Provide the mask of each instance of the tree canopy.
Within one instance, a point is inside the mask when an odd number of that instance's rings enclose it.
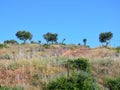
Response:
[[[109,32],[102,32],[104,33],[100,33],[99,36],[99,41],[102,43],[106,43],[105,46],[109,46],[108,45],[110,41],[113,36],[113,33]]]
[[[57,39],[58,34],[55,33],[55,34],[49,32],[45,34],[44,33],[43,38],[47,41],[47,45],[50,41],[53,45],[53,43],[57,43],[58,37]]]
[[[24,41],[25,44],[27,40],[31,40],[33,36],[32,35],[30,32],[24,30],[22,31],[18,31],[16,34],[17,38],[19,38],[19,39]]]
[[[85,37],[83,40],[84,46],[86,46],[87,39]]]

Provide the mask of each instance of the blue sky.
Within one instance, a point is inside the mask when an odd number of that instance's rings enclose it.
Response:
[[[66,38],[66,43],[73,43],[77,44],[79,43],[83,44],[83,38],[87,38],[87,44],[91,46],[92,47],[100,46],[101,44],[99,41],[99,35],[101,32],[105,32],[110,31],[112,32],[114,36],[112,40],[111,41],[111,45],[114,46],[120,46],[120,0],[0,0],[0,40],[1,44],[4,40],[14,39],[20,42],[22,42],[20,40],[16,38],[15,33],[19,30],[25,30],[30,31],[33,35],[33,40],[36,41],[40,40],[43,42],[45,42],[42,35],[48,32],[54,33],[58,33],[58,42],[61,42],[63,38]]]

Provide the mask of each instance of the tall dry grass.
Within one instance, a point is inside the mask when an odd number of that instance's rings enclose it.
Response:
[[[63,58],[49,57],[51,58],[32,59],[28,60],[11,60],[7,62],[9,63],[7,63],[4,61],[3,60],[0,64],[0,83],[1,85],[10,86],[21,86],[25,88],[35,88],[39,90],[43,90],[43,89],[47,83],[51,80],[60,76],[62,76],[66,74],[65,72],[66,72],[65,68],[63,67],[63,63],[65,59]]]

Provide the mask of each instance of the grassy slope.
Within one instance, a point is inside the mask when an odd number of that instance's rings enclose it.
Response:
[[[66,71],[67,72],[62,63],[70,58],[73,58],[84,57],[89,59],[91,64],[92,71],[92,75],[97,78],[97,80],[101,89],[102,90],[106,87],[103,86],[103,84],[106,78],[112,77],[116,77],[120,76],[120,57],[118,53],[117,54],[115,49],[103,48],[97,48],[91,49],[83,47],[71,45],[63,46],[57,45],[53,45],[49,47],[51,48],[45,49],[45,47],[34,44],[30,44],[32,45],[23,45],[13,46],[9,46],[9,48],[4,48],[0,49],[0,83],[3,87],[3,85],[12,86],[21,86],[25,87],[26,90],[39,90],[44,88],[45,84],[49,82],[51,80],[60,76],[66,75]],[[10,58],[10,60],[9,61],[7,57],[6,59],[6,54],[8,58],[9,56]]]

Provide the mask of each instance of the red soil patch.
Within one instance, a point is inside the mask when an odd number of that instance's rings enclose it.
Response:
[[[0,69],[0,83],[1,85],[14,86],[18,84],[23,84],[27,83],[28,79],[29,80],[28,76],[29,78],[29,74],[26,73],[23,69],[9,70],[8,69],[4,67],[5,68]]]
[[[90,49],[88,48],[77,48],[79,49],[72,50],[68,50],[62,54],[62,56],[69,57],[69,56],[78,57],[83,57],[90,53]]]

